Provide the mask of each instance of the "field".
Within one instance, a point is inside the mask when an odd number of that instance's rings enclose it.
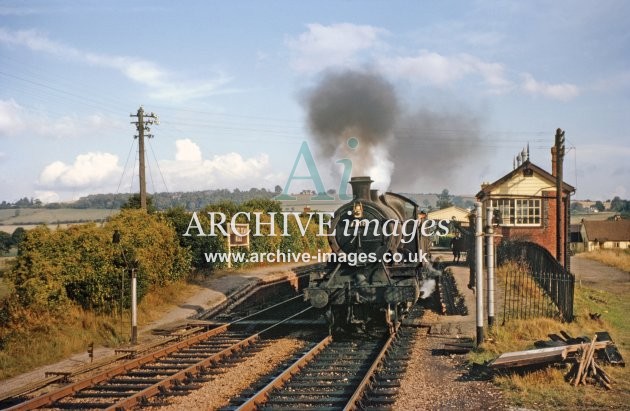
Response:
[[[118,210],[96,209],[76,209],[64,208],[58,209],[30,208],[28,209],[4,209],[0,210],[0,230],[11,233],[20,226],[26,229],[32,228],[38,225],[45,224],[51,227],[64,226],[73,223],[100,222],[110,217],[118,212]]]

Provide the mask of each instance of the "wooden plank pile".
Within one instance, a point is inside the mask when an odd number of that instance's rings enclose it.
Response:
[[[586,385],[587,382],[598,382],[605,388],[609,390],[612,388],[611,385],[612,379],[608,375],[595,361],[595,346],[597,338],[597,334],[587,348],[582,347],[582,355],[577,357],[565,379],[575,386],[582,384]]]
[[[612,379],[601,367],[596,361],[598,359],[612,365],[626,366],[620,354],[607,332],[598,332],[592,340],[585,337],[574,338],[565,332],[561,332],[563,338],[555,334],[550,335],[551,341],[540,341],[536,343],[537,349],[505,353],[489,363],[489,368],[493,370],[506,370],[530,367],[537,367],[559,363],[571,364],[570,372],[565,376],[566,380],[575,386],[590,383],[598,383],[606,389],[611,389]]]

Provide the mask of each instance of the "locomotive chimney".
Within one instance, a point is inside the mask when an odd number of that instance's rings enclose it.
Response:
[[[370,187],[373,180],[368,176],[362,176],[360,177],[355,177],[351,178],[350,182],[349,182],[352,187],[353,194],[355,199],[360,199],[370,201],[371,196],[370,195]]]

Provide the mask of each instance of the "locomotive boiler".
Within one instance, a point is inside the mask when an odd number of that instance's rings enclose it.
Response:
[[[328,233],[332,256],[326,270],[311,275],[309,285],[305,290],[305,298],[313,306],[324,310],[332,332],[360,329],[365,329],[371,324],[387,324],[390,332],[396,330],[401,318],[420,297],[422,284],[431,274],[427,257],[431,241],[421,228],[426,216],[419,212],[418,204],[399,194],[389,192],[379,195],[377,190],[371,190],[371,177],[355,177],[350,180],[354,199],[335,210]]]

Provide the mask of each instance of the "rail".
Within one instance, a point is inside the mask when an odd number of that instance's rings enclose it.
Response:
[[[329,335],[322,340],[279,375],[272,381],[256,393],[247,401],[237,408],[237,411],[253,411],[257,410],[259,406],[268,400],[270,393],[274,390],[279,389],[296,374],[307,364],[313,360],[316,356],[330,344],[332,340],[332,336]]]
[[[163,359],[169,355],[175,353],[224,333],[232,326],[242,321],[281,305],[280,303],[228,324],[224,324],[218,327],[191,337],[172,345],[167,346],[159,350],[128,361],[113,368],[102,372],[83,380],[65,386],[52,392],[33,398],[8,409],[12,411],[23,410],[30,410],[50,405],[63,398],[71,397],[81,391],[105,382],[140,367]],[[127,397],[123,398],[108,406],[110,410],[130,408],[144,401],[148,398],[160,392],[165,391],[211,364],[225,359],[236,352],[240,351],[260,340],[261,335],[312,309],[309,307],[281,320],[275,324],[255,333],[220,351],[213,353],[202,359],[173,374],[166,376],[159,381],[138,391],[129,393]],[[285,302],[293,301],[297,297],[293,297]]]

